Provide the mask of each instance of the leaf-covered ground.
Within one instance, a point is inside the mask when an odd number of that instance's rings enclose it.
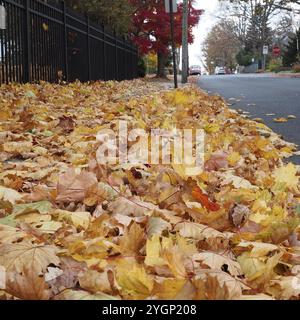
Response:
[[[300,297],[299,196],[299,180],[297,168],[284,159],[296,151],[294,146],[283,141],[263,124],[248,120],[228,108],[220,97],[211,97],[192,87],[166,92],[157,85],[133,80],[132,82],[58,85],[43,83],[36,85],[16,85],[2,86],[0,92],[0,265],[7,270],[6,289],[0,292],[1,299],[296,299]],[[98,143],[95,135],[103,128],[115,129],[119,119],[127,120],[132,128],[203,128],[206,133],[205,171],[197,177],[186,176],[182,166],[162,165],[143,165],[135,167],[128,165],[99,166],[95,155]]]

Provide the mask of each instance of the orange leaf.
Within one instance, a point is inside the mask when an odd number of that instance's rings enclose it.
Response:
[[[211,201],[207,195],[203,193],[201,189],[199,187],[195,187],[192,192],[192,196],[199,202],[200,202],[202,206],[203,206],[210,211],[217,211],[221,208],[220,207],[217,203]]]

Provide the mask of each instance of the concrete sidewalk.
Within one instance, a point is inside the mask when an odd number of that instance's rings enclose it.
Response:
[[[145,79],[150,82],[157,83],[161,85],[167,90],[175,89],[174,88],[174,78],[172,75],[168,75],[167,78],[168,79],[156,78],[154,75],[153,77],[147,76]],[[200,78],[201,77],[195,76],[190,76],[188,79],[188,85],[192,84],[197,85]],[[182,87],[186,86],[186,84],[182,84],[181,81],[181,75],[178,75],[177,79],[178,83],[178,88],[182,88]]]

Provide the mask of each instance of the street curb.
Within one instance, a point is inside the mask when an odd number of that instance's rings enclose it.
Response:
[[[276,77],[283,78],[300,78],[300,73],[297,73],[293,74],[277,74]]]

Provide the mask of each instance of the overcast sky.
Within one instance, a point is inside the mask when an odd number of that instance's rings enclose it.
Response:
[[[200,21],[198,27],[194,29],[194,33],[195,39],[194,44],[190,46],[190,65],[196,64],[197,65],[201,65],[200,57],[201,55],[201,46],[207,34],[212,27],[215,22],[214,14],[215,14],[218,8],[218,0],[196,0],[196,7],[200,9],[204,9],[205,11],[204,15],[201,16]]]

